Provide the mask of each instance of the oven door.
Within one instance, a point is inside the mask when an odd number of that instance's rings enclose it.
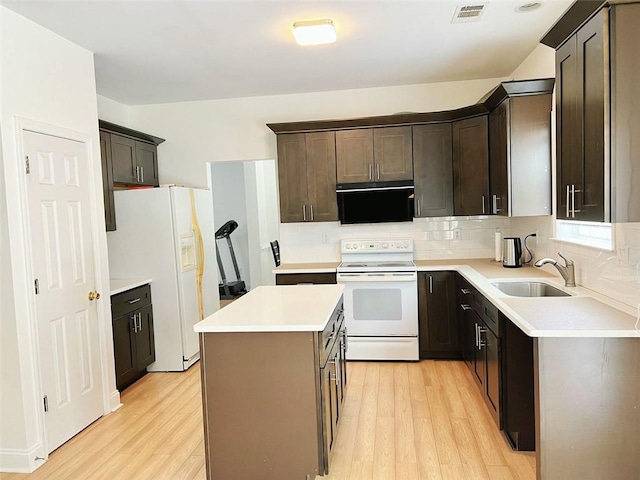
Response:
[[[337,283],[345,285],[344,296],[344,312],[346,326],[350,337],[361,336],[373,337],[404,336],[418,336],[418,311],[417,278],[416,272],[372,272],[370,273],[337,273]]]

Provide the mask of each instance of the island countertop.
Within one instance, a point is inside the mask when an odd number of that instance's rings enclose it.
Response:
[[[344,289],[344,285],[288,285],[286,286],[261,286],[252,290],[224,308],[216,312],[195,325],[194,330],[200,333],[239,332],[323,331],[342,295]]]

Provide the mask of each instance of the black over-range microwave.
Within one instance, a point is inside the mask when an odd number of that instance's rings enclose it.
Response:
[[[346,224],[413,221],[414,212],[414,187],[412,182],[399,181],[391,182],[361,183],[338,184],[336,188],[339,218],[340,222]]]

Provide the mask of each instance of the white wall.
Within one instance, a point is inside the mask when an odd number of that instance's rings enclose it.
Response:
[[[267,123],[343,118],[390,114],[409,111],[420,112],[452,109],[475,103],[498,84],[502,79],[484,79],[468,81],[327,92],[153,105],[131,107],[131,127],[167,139],[159,148],[159,174],[162,183],[173,183],[189,186],[206,186],[206,162],[276,158],[276,136],[266,127]]]
[[[551,78],[555,77],[555,49],[542,44],[539,44],[531,53],[514,71],[510,77],[514,80],[520,80],[542,78]]]
[[[28,327],[28,297],[26,292],[33,280],[25,268],[27,255],[20,219],[14,218],[20,210],[19,178],[22,173],[22,162],[17,156],[16,131],[15,118],[19,117],[75,131],[90,136],[89,158],[94,161],[96,198],[99,231],[97,261],[101,268],[96,281],[97,288],[108,293],[108,270],[106,240],[102,210],[102,192],[93,54],[81,48],[0,5],[0,131],[2,143],[2,172],[0,176],[0,241],[2,246],[0,253],[1,304],[0,319],[0,397],[2,404],[0,411],[0,469],[29,469],[35,465],[35,456],[44,457],[37,414],[42,408],[31,333]],[[110,331],[110,309],[108,300],[99,304],[98,318],[103,336]],[[112,371],[109,380],[109,391],[115,391],[115,378]],[[111,346],[111,333],[107,341]]]
[[[130,113],[131,107],[108,98],[101,95],[97,95],[97,106],[99,119],[107,121],[121,126],[130,127],[131,122],[130,117]]]

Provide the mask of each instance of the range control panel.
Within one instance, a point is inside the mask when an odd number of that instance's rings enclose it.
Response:
[[[389,239],[387,240],[377,240],[373,241],[367,240],[341,240],[341,253],[374,253],[378,252],[382,253],[407,252],[413,252],[413,239]]]

